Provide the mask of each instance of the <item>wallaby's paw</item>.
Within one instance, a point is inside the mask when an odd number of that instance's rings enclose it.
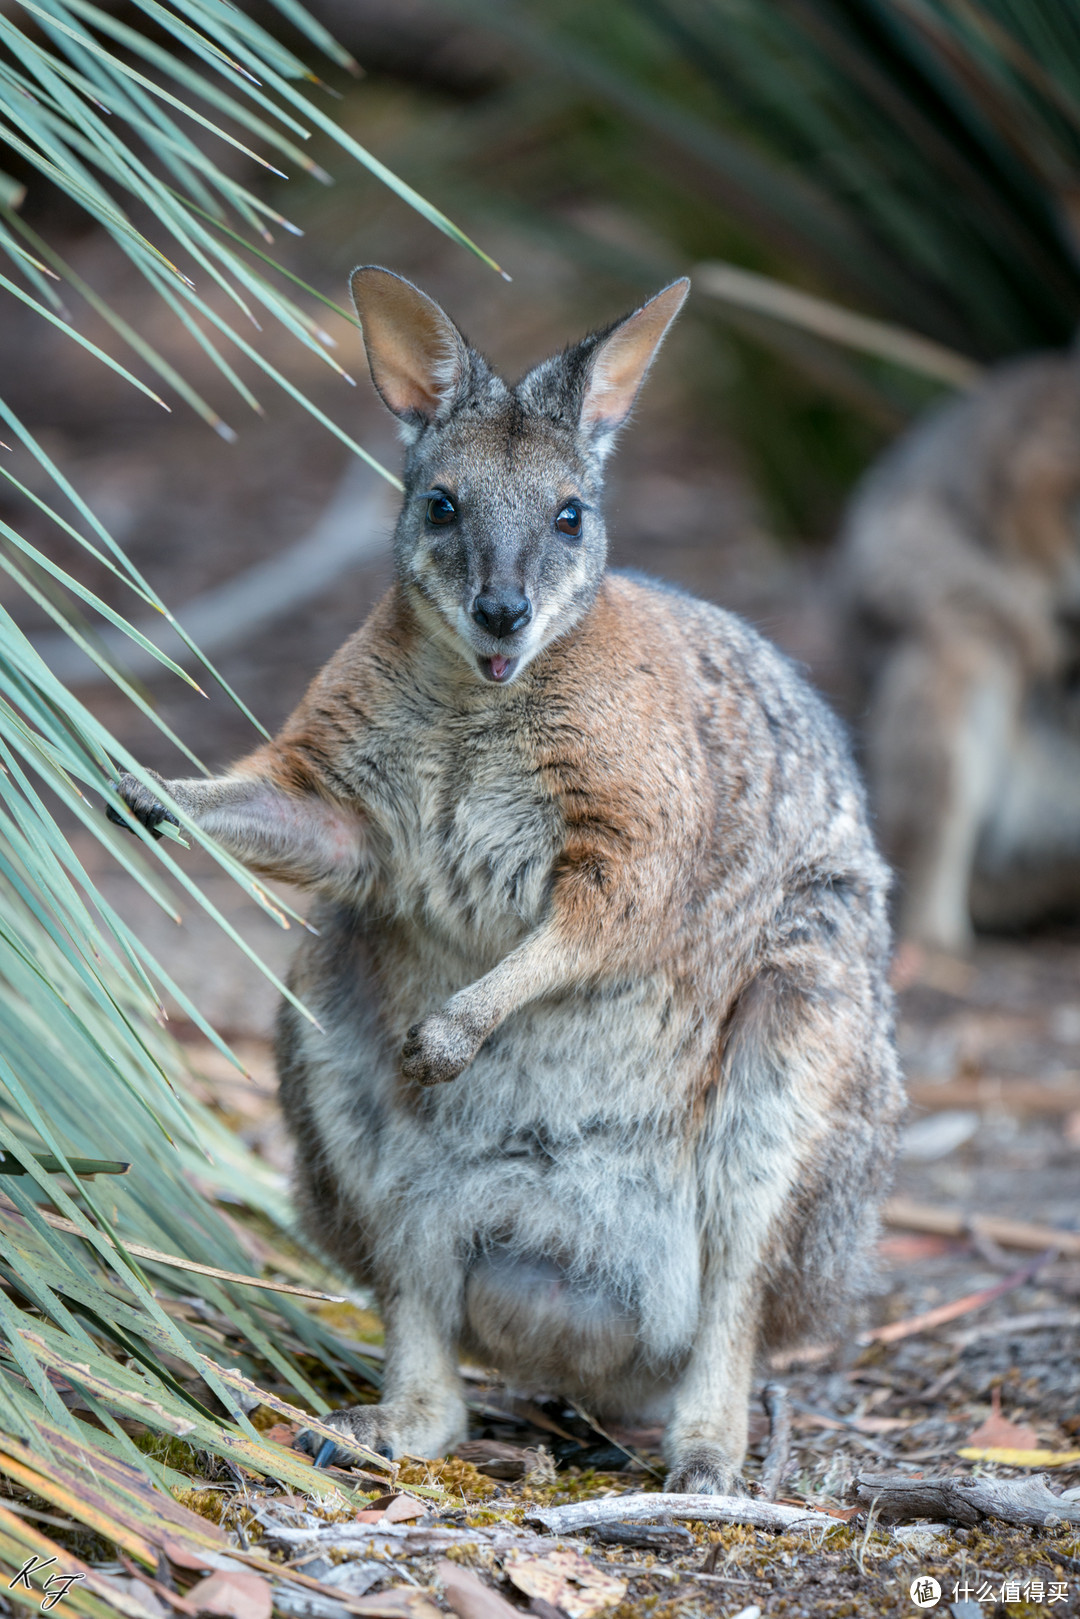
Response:
[[[360,1406],[336,1411],[320,1418],[321,1423],[341,1433],[341,1440],[336,1448],[323,1435],[304,1429],[296,1438],[293,1447],[311,1455],[320,1466],[363,1466],[366,1458],[354,1446],[360,1446],[389,1460],[393,1459],[402,1452],[391,1413],[379,1406]]]
[[[145,787],[130,774],[124,774],[116,785],[117,792],[134,817],[158,840],[162,835],[157,829],[162,822],[168,822],[179,827],[178,819]],[[111,804],[106,803],[106,814],[111,821],[131,831],[129,824],[118,810]]]
[[[688,1448],[678,1456],[665,1482],[665,1493],[717,1495],[742,1495],[748,1493],[745,1481],[740,1475],[738,1467],[720,1445],[701,1442]]]
[[[393,1461],[405,1455],[433,1458],[444,1456],[466,1433],[467,1419],[464,1405],[458,1398],[447,1395],[445,1402],[420,1401],[348,1407],[320,1418],[321,1423],[342,1434],[337,1448],[321,1435],[304,1429],[294,1441],[294,1447],[312,1455],[318,1465],[363,1466],[367,1460],[357,1446]]]
[[[409,1030],[402,1049],[401,1068],[405,1077],[422,1085],[434,1085],[456,1079],[472,1061],[478,1049],[476,1039],[457,1021],[442,1011],[429,1015]]]

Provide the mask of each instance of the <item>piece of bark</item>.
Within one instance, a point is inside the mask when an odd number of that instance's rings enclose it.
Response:
[[[828,1514],[783,1506],[748,1497],[695,1494],[669,1494],[658,1492],[625,1495],[578,1502],[551,1508],[528,1508],[525,1515],[528,1522],[539,1524],[551,1534],[569,1534],[610,1521],[647,1520],[668,1517],[708,1522],[722,1522],[787,1532],[807,1530],[840,1523]]]
[[[763,1465],[760,1483],[763,1499],[774,1502],[788,1470],[792,1427],[792,1415],[785,1385],[778,1382],[768,1382],[762,1392],[762,1401],[769,1419],[770,1429],[768,1446]]]
[[[649,1524],[617,1520],[596,1525],[593,1532],[595,1540],[600,1544],[628,1546],[646,1549],[691,1549],[694,1544],[693,1535],[687,1530],[672,1523]]]
[[[443,1586],[447,1602],[459,1619],[521,1619],[520,1611],[467,1568],[444,1560],[437,1565],[436,1573]]]
[[[518,1481],[531,1473],[544,1470],[551,1465],[549,1455],[540,1447],[526,1447],[494,1440],[479,1440],[460,1443],[453,1452],[454,1456],[473,1465],[486,1476],[504,1481]]]
[[[968,1215],[962,1212],[914,1202],[906,1199],[895,1198],[887,1201],[882,1210],[883,1222],[890,1227],[961,1238],[976,1230],[983,1231],[1002,1247],[1038,1251],[1052,1248],[1062,1255],[1080,1258],[1080,1233],[978,1213]]]
[[[1037,1274],[1055,1255],[1054,1248],[1049,1248],[1036,1258],[1018,1269],[998,1283],[921,1314],[866,1331],[859,1335],[861,1345],[877,1342],[890,1343],[926,1331],[980,1308],[1033,1279]]]
[[[1015,1525],[1042,1527],[1058,1522],[1080,1524],[1080,1501],[1064,1499],[1048,1489],[1045,1474],[1019,1479],[950,1476],[915,1478],[902,1474],[880,1475],[859,1474],[849,1487],[848,1498],[866,1508],[874,1507],[877,1519],[884,1524],[922,1518],[938,1521],[946,1520],[971,1526],[987,1518]]]

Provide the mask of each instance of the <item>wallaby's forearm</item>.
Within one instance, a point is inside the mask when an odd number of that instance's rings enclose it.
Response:
[[[402,1053],[405,1076],[430,1084],[456,1078],[473,1060],[486,1040],[509,1015],[532,1001],[631,966],[636,955],[655,951],[664,909],[655,893],[648,904],[632,860],[623,852],[617,861],[595,851],[563,862],[554,884],[549,915],[521,944],[481,978],[467,986],[410,1030]]]
[[[198,827],[262,877],[339,892],[351,890],[362,877],[367,861],[366,827],[361,808],[331,799],[312,787],[281,784],[282,760],[255,755],[227,776],[160,781],[165,793]],[[165,819],[175,820],[164,804],[129,774],[119,782],[119,793],[136,818],[152,832]]]

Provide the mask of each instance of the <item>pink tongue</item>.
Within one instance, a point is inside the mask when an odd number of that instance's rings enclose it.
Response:
[[[496,681],[500,681],[504,676],[510,664],[510,659],[501,655],[495,655],[490,660],[490,665],[492,676]]]

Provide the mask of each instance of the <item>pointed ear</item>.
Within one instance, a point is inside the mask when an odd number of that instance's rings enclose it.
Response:
[[[449,404],[467,369],[467,345],[456,327],[435,302],[403,278],[377,265],[355,269],[350,279],[351,293],[360,320],[373,384],[385,404],[412,436]]]
[[[599,440],[609,439],[628,416],[650,366],[668,330],[689,292],[690,282],[685,276],[662,290],[598,341],[594,350],[582,400],[580,422],[583,429],[596,435]]]

